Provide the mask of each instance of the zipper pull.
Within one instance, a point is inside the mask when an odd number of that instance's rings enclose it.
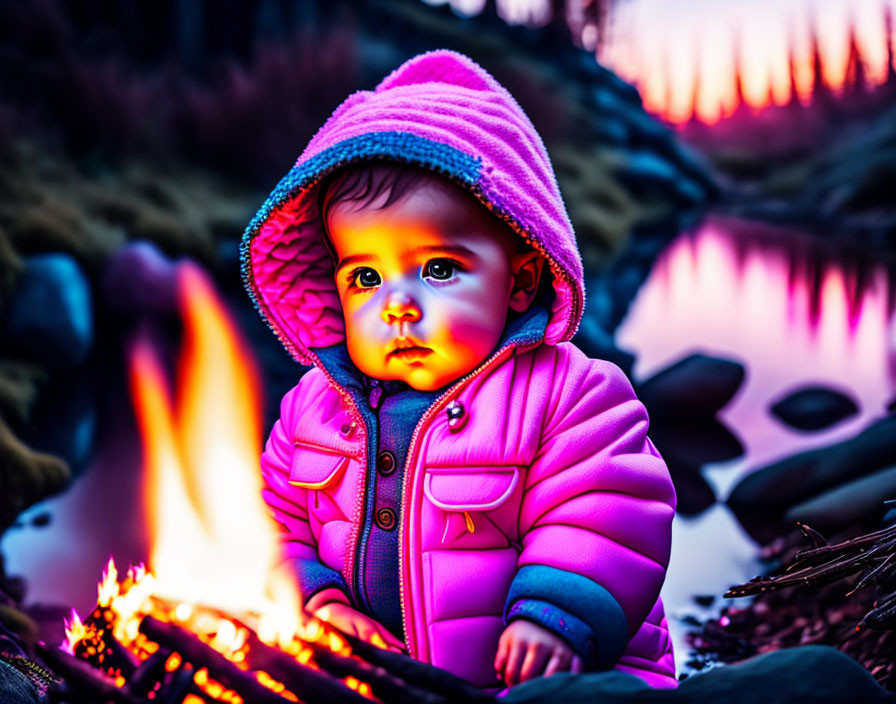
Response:
[[[378,379],[371,379],[371,390],[369,396],[369,402],[372,409],[377,410],[383,391],[383,390]]]

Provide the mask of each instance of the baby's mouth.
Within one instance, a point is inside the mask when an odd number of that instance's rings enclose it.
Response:
[[[396,358],[403,361],[412,361],[421,359],[432,354],[432,350],[416,343],[416,341],[410,338],[399,338],[393,343],[392,348],[387,355],[387,359]]]
[[[432,350],[428,348],[416,346],[411,347],[406,347],[394,350],[387,355],[387,358],[396,358],[405,361],[412,361],[421,359],[432,354]]]

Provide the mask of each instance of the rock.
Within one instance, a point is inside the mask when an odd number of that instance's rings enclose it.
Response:
[[[633,188],[636,194],[652,188],[658,188],[664,192],[672,194],[681,201],[690,205],[703,204],[707,199],[705,189],[682,174],[678,166],[655,152],[635,151],[627,151],[621,159],[617,174],[621,181]]]
[[[572,340],[589,358],[607,360],[617,365],[624,373],[630,377],[634,359],[633,355],[622,350],[617,347],[612,336],[603,329],[593,316],[586,316],[582,320],[579,330]]]
[[[0,486],[3,490],[0,494],[0,533],[13,522],[21,511],[40,500],[60,491],[67,486],[70,478],[70,471],[65,462],[54,456],[34,451],[16,438],[4,421],[0,417]]]
[[[777,509],[782,510],[832,488],[884,468],[896,461],[896,416],[890,416],[874,423],[855,437],[843,442],[799,454],[758,470],[743,479],[733,490],[727,501],[732,508]]]
[[[126,244],[118,249],[109,257],[102,275],[102,286],[103,298],[110,307],[120,310],[169,312],[176,309],[176,263],[164,254],[153,242],[139,241]]]
[[[822,532],[834,532],[851,526],[872,523],[876,524],[885,512],[885,501],[896,494],[896,465],[865,476],[814,497],[789,509],[785,517],[788,522],[800,521]]]
[[[674,458],[664,456],[672,478],[677,500],[676,513],[685,516],[697,516],[716,503],[715,493],[700,471],[699,467],[678,462]]]
[[[97,386],[91,369],[79,368],[73,373],[61,373],[54,376],[46,387],[35,405],[27,425],[23,428],[20,436],[23,441],[36,450],[60,457],[68,464],[74,476],[78,476],[87,466],[93,451],[98,429],[97,398]]]
[[[744,366],[733,361],[694,354],[661,371],[640,385],[637,390],[638,396],[647,407],[651,417],[664,416],[675,419],[690,418],[712,418],[731,398],[740,386],[744,378]]]
[[[801,453],[755,471],[741,480],[729,495],[727,502],[746,530],[760,541],[779,532],[790,509],[796,505],[803,504],[820,495],[896,464],[896,416],[887,416],[847,441]],[[857,489],[855,493],[849,492],[840,498],[868,501],[863,492]],[[845,514],[852,511],[849,507],[842,506],[837,509]],[[871,521],[874,517],[873,513],[865,518]],[[881,496],[877,500],[882,501],[889,497]]]
[[[701,474],[702,465],[730,460],[743,454],[743,446],[737,437],[716,418],[716,412],[727,403],[739,387],[744,377],[744,368],[738,363],[697,354],[688,357],[661,371],[636,388],[637,395],[647,408],[651,421],[650,436],[669,467],[678,498],[678,512],[684,515],[697,515],[716,502],[714,491]]]
[[[0,301],[4,302],[10,299],[11,294],[15,286],[16,279],[20,274],[23,268],[23,264],[21,258],[13,247],[4,229],[0,226]],[[0,307],[0,315],[4,312]]]
[[[882,688],[862,666],[847,655],[829,646],[809,645],[762,654],[736,664],[716,667],[688,677],[675,689],[653,689],[639,678],[616,670],[582,674],[559,673],[547,678],[537,678],[512,688],[499,698],[507,704],[537,704],[559,702],[570,704],[616,704],[661,702],[699,704],[755,704],[758,700],[765,704],[792,704],[796,702],[812,702],[816,704],[839,704],[843,702],[863,702],[869,704],[893,704],[893,694]]]
[[[653,417],[652,412],[649,435],[665,458],[674,458],[679,461],[697,467],[710,463],[722,462],[734,459],[743,454],[743,447],[737,438],[723,425],[715,419],[698,418],[690,422],[688,418],[673,420],[666,416]]]
[[[896,500],[888,499],[884,503],[887,510],[882,520],[883,524],[888,524],[896,522]]]
[[[93,314],[89,282],[78,264],[70,255],[56,253],[37,255],[26,258],[24,270],[18,282],[3,325],[3,335],[13,350],[24,353],[52,367],[70,367],[83,362],[89,354],[93,342],[94,330]]]
[[[596,123],[593,128],[595,138],[601,141],[609,144],[620,145],[624,144],[629,140],[630,134],[630,129],[623,120],[608,116],[595,121]]]
[[[47,376],[46,371],[34,364],[18,360],[2,359],[0,363],[0,414],[9,414],[5,416],[24,424],[26,420],[30,409],[37,397],[39,383],[44,382]]]
[[[814,386],[801,389],[774,403],[771,407],[772,414],[791,427],[807,431],[814,431],[827,428],[855,414],[858,410],[856,403],[848,396],[838,391],[823,386]]]
[[[35,528],[44,528],[50,525],[52,521],[52,514],[46,511],[44,511],[34,516],[30,521],[30,525]]]
[[[754,471],[739,482],[729,494],[727,503],[738,515],[755,511],[783,515],[787,508],[800,500],[804,493],[801,483],[802,478],[812,472],[828,448],[821,448],[800,453]]]

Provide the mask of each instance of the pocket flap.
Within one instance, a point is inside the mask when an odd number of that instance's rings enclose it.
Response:
[[[339,453],[320,448],[296,443],[293,455],[289,481],[291,485],[313,490],[318,490],[326,488],[340,479],[351,459]]]
[[[481,511],[494,509],[506,501],[514,491],[519,481],[519,468],[514,466],[454,467],[427,467],[424,485],[424,493],[433,504],[446,511]]]

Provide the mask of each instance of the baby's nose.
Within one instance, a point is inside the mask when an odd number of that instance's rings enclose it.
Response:
[[[420,319],[421,313],[418,306],[408,294],[399,292],[394,292],[388,298],[382,312],[382,318],[385,322],[390,324],[398,322],[414,322]]]

